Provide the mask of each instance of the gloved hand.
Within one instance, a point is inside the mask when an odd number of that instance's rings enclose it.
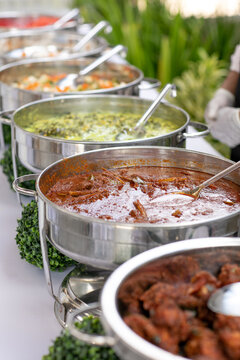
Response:
[[[240,73],[240,45],[237,45],[233,54],[231,57],[230,70],[233,71]]]
[[[212,122],[210,126],[209,126],[212,136],[220,141],[225,144],[232,148],[240,144],[240,108],[224,107],[219,110],[218,112],[216,121]]]
[[[227,106],[233,106],[235,98],[235,96],[229,91],[223,88],[219,88],[215,93],[214,97],[211,100],[207,105],[204,115],[206,122],[211,127],[211,123],[216,121],[218,111],[222,108],[223,108]]]

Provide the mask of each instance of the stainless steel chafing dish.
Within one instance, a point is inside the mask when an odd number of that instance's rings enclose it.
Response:
[[[23,30],[27,31],[30,29],[35,29],[39,31],[44,31],[50,29],[52,25],[46,25],[40,26],[36,23],[39,19],[43,17],[49,18],[51,23],[55,22],[61,15],[48,12],[44,12],[14,11],[4,11],[0,13],[0,32],[10,32],[8,31],[14,32],[19,30]],[[76,17],[62,26],[62,29],[77,29],[77,26],[83,21],[79,17],[79,13],[76,12]],[[29,24],[33,24],[30,28]],[[34,27],[34,23],[36,24]]]
[[[43,33],[39,33],[34,30],[30,31],[26,34],[20,31],[19,35],[9,33],[0,35],[0,57],[3,64],[20,60],[27,58],[37,58],[52,57],[69,58],[99,55],[107,46],[106,40],[100,37],[96,37],[92,39],[87,43],[78,51],[71,50],[84,36],[79,34],[78,33],[64,30],[55,30],[47,31]]]
[[[2,100],[2,110],[9,110],[16,109],[20,106],[36,100],[58,96],[64,94],[57,92],[40,92],[29,90],[20,89],[12,85],[15,81],[20,81],[23,77],[31,75],[38,76],[45,73],[53,74],[66,73],[77,73],[91,63],[95,59],[91,58],[82,58],[78,59],[65,60],[57,59],[51,59],[33,60],[29,59],[5,65],[0,68],[0,88]],[[141,70],[131,65],[117,63],[108,61],[99,66],[97,71],[101,71],[114,74],[116,78],[121,80],[123,72],[127,70],[131,76],[127,84],[111,88],[105,89],[91,90],[78,92],[78,94],[113,94],[134,95],[138,95],[141,88],[148,89],[154,88],[160,85],[158,80],[154,79],[144,79],[150,81],[148,85],[142,84],[144,76]],[[66,91],[65,95],[72,95],[74,92],[68,93]]]
[[[67,326],[72,334],[83,341],[93,344],[113,346],[116,352],[121,359],[128,360],[143,360],[147,359],[154,360],[162,359],[169,360],[182,360],[187,358],[180,355],[175,355],[154,345],[140,337],[127,326],[122,319],[119,306],[118,295],[120,288],[129,277],[137,271],[139,272],[149,266],[151,267],[156,261],[158,264],[167,259],[171,260],[180,255],[190,256],[197,260],[203,270],[216,274],[222,264],[220,259],[224,256],[226,261],[226,256],[231,262],[239,265],[240,251],[240,238],[218,238],[203,238],[199,239],[182,241],[174,244],[170,244],[149,250],[131,259],[123,264],[111,274],[104,286],[101,295],[101,320],[107,334],[107,337],[86,334],[79,331],[74,325],[75,320],[81,321],[82,316],[87,314],[97,308],[99,304],[93,304],[74,311],[68,318]]]
[[[124,141],[95,141],[67,140],[44,136],[26,131],[24,128],[28,122],[34,118],[37,120],[46,115],[49,117],[68,113],[90,113],[96,111],[123,113],[128,113],[139,114],[139,119],[151,104],[151,100],[144,100],[138,97],[134,97],[111,95],[104,95],[92,96],[80,95],[78,96],[68,96],[45,100],[38,101],[24,106],[18,109],[12,116],[12,121],[3,118],[2,121],[12,125],[12,146],[13,154],[17,156],[25,167],[34,172],[39,172],[52,163],[56,161],[74,154],[79,154],[86,151],[109,147],[124,146],[150,145],[167,146],[184,147],[186,138],[202,136],[208,134],[208,128],[203,124],[191,122],[187,113],[182,109],[168,103],[161,103],[155,113],[155,115],[172,122],[177,125],[177,130],[161,135],[155,137]],[[203,132],[187,133],[189,124],[201,129]]]
[[[92,169],[128,167],[136,165],[145,166],[149,165],[171,167],[179,167],[185,169],[191,169],[214,174],[227,167],[231,161],[202,153],[177,148],[155,147],[122,147],[92,151],[61,160],[51,165],[38,175],[27,175],[14,180],[14,189],[23,194],[35,196],[38,202],[40,231],[42,239],[48,238],[59,251],[81,263],[85,263],[99,268],[112,269],[134,256],[150,248],[180,240],[210,236],[230,236],[239,232],[240,211],[235,211],[229,214],[202,220],[172,224],[153,224],[141,223],[128,224],[98,219],[73,213],[58,206],[47,199],[46,194],[48,190],[58,179]],[[27,190],[18,185],[21,181],[36,179],[36,191]],[[240,171],[235,171],[227,178],[240,185]]]

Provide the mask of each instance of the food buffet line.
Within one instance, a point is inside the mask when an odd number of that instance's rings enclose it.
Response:
[[[230,282],[240,281],[240,276],[229,280],[227,275],[230,270],[223,265],[238,263],[239,205],[240,172],[236,171],[225,181],[205,191],[199,207],[192,208],[192,201],[174,202],[169,213],[168,201],[154,205],[154,199],[170,190],[174,192],[193,185],[229,166],[231,162],[221,157],[202,137],[209,132],[205,125],[191,122],[186,112],[165,100],[160,103],[152,119],[148,121],[141,134],[135,134],[132,130],[140,115],[147,112],[158,92],[159,82],[155,79],[146,79],[140,70],[126,63],[119,54],[88,73],[73,77],[79,70],[84,70],[109,49],[107,42],[96,34],[111,26],[103,21],[84,35],[80,34],[81,22],[74,12],[73,17],[57,29],[56,21],[37,30],[9,28],[0,35],[2,66],[0,70],[2,105],[1,122],[11,128],[13,161],[16,195],[9,187],[4,175],[0,174],[2,246],[1,253],[1,280],[3,291],[1,307],[2,330],[0,340],[2,358],[39,359],[45,354],[52,340],[60,333],[60,325],[69,327],[75,336],[82,337],[72,324],[77,313],[84,308],[79,290],[72,294],[69,287],[73,278],[69,269],[61,273],[52,273],[49,268],[46,239],[65,255],[79,262],[111,275],[104,288],[101,299],[102,320],[110,339],[106,338],[106,344],[113,346],[124,359],[180,359],[178,343],[189,339],[191,331],[196,331],[192,313],[178,309],[179,315],[185,319],[183,339],[176,336],[169,344],[170,331],[161,350],[157,341],[149,341],[157,330],[146,316],[147,309],[156,310],[153,291],[150,303],[145,305],[144,314],[138,308],[146,296],[143,292],[141,299],[132,297],[129,289],[135,290],[132,284],[141,282],[142,273],[150,278],[148,286],[169,283],[168,295],[175,292],[178,282],[184,281],[189,292],[189,281],[195,276],[199,281],[189,300],[191,310],[203,305],[211,291]],[[39,210],[39,226],[44,265],[44,271],[22,261],[15,245],[16,219],[20,217],[22,196],[37,199]],[[121,196],[108,205],[114,209],[109,214],[103,211],[111,184],[111,192]],[[102,280],[89,280],[89,289],[100,290],[107,279],[103,276]],[[30,175],[18,178],[16,159],[29,170]],[[36,190],[26,189],[21,181],[37,179]],[[235,359],[234,348],[226,356],[219,350],[218,358]],[[189,341],[184,354],[186,358],[194,356]],[[158,175],[164,166],[165,171],[161,176],[167,180],[160,187]],[[201,238],[201,242],[182,243],[177,240]],[[208,330],[199,318],[197,326],[209,336]],[[169,271],[166,278],[152,274],[155,267],[158,273]],[[75,200],[79,196],[85,196],[82,209]],[[166,213],[164,220],[158,217],[162,207]],[[67,74],[71,74],[68,85],[62,85],[62,80],[66,80]],[[228,349],[228,339],[217,333]],[[129,199],[133,200],[134,208],[125,207]],[[4,136],[1,132],[1,152],[5,146]],[[166,307],[175,308],[180,304],[169,302]],[[81,276],[73,280],[81,287]],[[144,334],[144,326],[150,326],[152,330]],[[165,334],[162,329],[157,335],[164,338]],[[203,298],[200,291],[210,290]],[[67,277],[68,285],[64,288],[63,283]],[[121,45],[116,52],[125,50]],[[146,205],[151,216],[146,214]],[[140,192],[140,199],[134,195]],[[177,167],[182,168],[179,175]]]

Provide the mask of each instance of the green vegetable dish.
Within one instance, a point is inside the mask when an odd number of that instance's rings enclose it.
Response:
[[[36,115],[26,121],[21,121],[21,127],[26,131],[49,137],[58,138],[69,140],[96,141],[133,140],[137,138],[149,138],[167,134],[178,129],[179,127],[179,121],[176,122],[171,119],[165,119],[158,117],[151,117],[144,127],[144,133],[137,134],[132,130],[141,116],[141,114],[105,112],[92,112],[90,113],[73,113],[52,115],[42,114],[41,117]]]

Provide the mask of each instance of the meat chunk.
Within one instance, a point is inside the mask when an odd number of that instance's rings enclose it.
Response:
[[[167,328],[163,327],[158,327],[152,324],[152,322],[144,316],[139,314],[132,314],[134,315],[129,315],[124,318],[125,323],[135,332],[139,335],[145,339],[158,346],[165,350],[169,351],[172,353],[177,354],[179,350],[178,344],[178,340]]]
[[[236,282],[240,281],[240,266],[239,266],[236,264],[225,264],[221,269],[220,273],[218,276],[218,280],[219,280],[221,284],[220,286],[222,286]]]
[[[178,338],[178,342],[185,341],[190,333],[190,326],[187,320],[187,314],[177,306],[175,301],[169,298],[165,298],[162,302],[154,307],[150,308],[150,318],[153,324],[159,327],[163,327],[168,329],[174,337]]]
[[[230,360],[239,360],[240,358],[240,332],[239,330],[235,330],[233,331],[228,329],[224,329],[219,331],[219,338],[222,343],[224,348],[224,351]]]
[[[188,284],[179,284],[175,285],[159,282],[152,286],[149,290],[145,291],[140,298],[143,303],[144,310],[148,310],[156,304],[159,304],[165,298],[169,298],[174,299],[177,305],[183,308],[194,309],[200,306],[200,300],[196,297],[188,294],[189,286]]]
[[[227,359],[224,354],[218,337],[212,330],[201,327],[192,327],[191,335],[184,348],[186,355],[192,359],[196,359],[203,358],[214,360],[225,360]]]

